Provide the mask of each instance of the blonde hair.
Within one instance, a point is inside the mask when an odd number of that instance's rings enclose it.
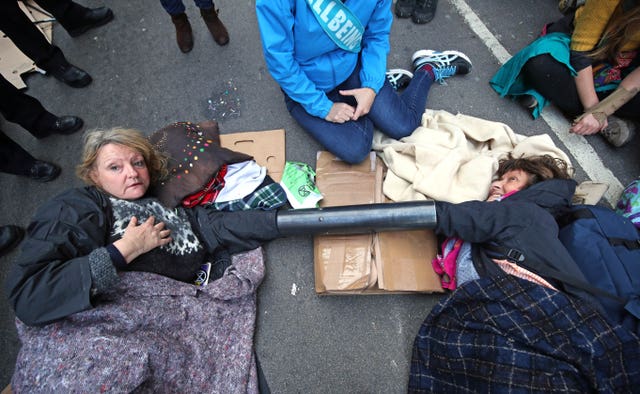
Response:
[[[95,186],[95,182],[91,179],[91,174],[94,169],[99,151],[104,146],[108,144],[117,144],[125,146],[139,152],[143,157],[150,174],[151,182],[153,183],[166,177],[168,173],[167,166],[167,157],[161,153],[156,151],[148,139],[139,131],[134,129],[116,128],[109,129],[98,129],[87,132],[83,138],[83,150],[81,163],[76,168],[76,173],[79,178],[83,180],[86,184]]]
[[[634,5],[630,10],[624,10],[621,2],[608,23],[604,33],[597,48],[588,55],[594,59],[602,61],[608,60],[615,65],[617,64],[617,57],[623,47],[637,32],[640,27],[640,6]]]

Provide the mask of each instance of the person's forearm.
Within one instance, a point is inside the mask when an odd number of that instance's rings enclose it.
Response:
[[[622,87],[629,91],[633,91],[637,89],[640,89],[640,68],[637,68],[633,71],[622,80],[620,84]]]
[[[114,241],[113,244],[121,254],[127,264],[128,264],[141,254],[138,250],[125,240],[121,238],[121,239]]]
[[[585,109],[585,113],[577,118],[573,123],[576,124],[587,118],[588,114],[592,116],[602,125],[606,125],[606,121],[607,117],[612,115],[621,107],[634,97],[638,92],[640,84],[640,70],[635,70],[625,78],[616,89],[605,98],[597,103],[597,104]]]
[[[575,82],[579,98],[582,104],[584,109],[586,110],[598,104],[599,100],[595,90],[595,87],[593,78],[592,67],[590,66],[579,71],[575,78]]]

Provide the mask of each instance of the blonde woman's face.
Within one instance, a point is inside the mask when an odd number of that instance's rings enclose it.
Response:
[[[150,184],[150,175],[143,156],[137,151],[128,147],[123,145],[110,143],[105,145],[99,149],[94,167],[91,174],[91,178],[97,186],[106,192],[118,198],[129,200],[134,200],[142,197],[146,192]]]

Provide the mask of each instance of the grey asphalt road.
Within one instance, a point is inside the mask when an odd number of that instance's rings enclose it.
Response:
[[[27,77],[28,94],[37,97],[52,113],[82,116],[87,128],[127,126],[149,133],[175,121],[201,121],[209,118],[207,99],[219,97],[228,86],[236,87],[240,116],[218,120],[223,133],[284,128],[286,132],[286,159],[314,164],[319,146],[292,119],[285,108],[281,93],[265,68],[252,0],[217,0],[221,15],[231,34],[230,45],[221,48],[212,41],[192,1],[185,0],[195,33],[195,48],[188,54],[180,53],[175,42],[173,26],[157,0],[130,1],[77,0],[87,6],[109,5],[115,13],[114,22],[73,39],[58,25],[54,26],[54,40],[70,61],[91,73],[95,81],[84,89],[73,89],[52,78],[36,74]],[[259,305],[256,340],[257,352],[271,388],[275,393],[374,393],[398,393],[406,391],[412,343],[422,321],[442,296],[434,295],[321,296],[314,293],[312,238],[300,236],[274,241],[267,245],[267,273],[258,295]],[[638,139],[622,149],[611,148],[599,137],[585,138],[567,135],[568,122],[551,109],[545,111],[546,117],[535,121],[513,101],[500,98],[487,84],[503,60],[536,37],[543,24],[559,17],[556,0],[440,0],[435,20],[422,26],[405,19],[396,19],[392,29],[392,49],[388,59],[389,68],[409,68],[411,55],[416,49],[456,49],[467,53],[473,62],[473,72],[466,77],[449,78],[447,86],[434,85],[427,106],[507,123],[517,133],[528,135],[546,133],[571,156],[579,180],[608,181],[613,185],[605,203],[617,198],[615,193],[640,174]],[[44,184],[0,173],[0,224],[27,225],[36,208],[47,198],[72,186],[81,186],[73,174],[81,149],[81,133],[37,141],[18,126],[1,120],[3,129],[37,157],[61,164],[63,171],[58,180]],[[19,347],[11,310],[3,296],[0,302],[0,388],[9,383]],[[15,252],[0,259],[0,279],[3,283]],[[291,291],[293,284],[300,290],[294,295]]]

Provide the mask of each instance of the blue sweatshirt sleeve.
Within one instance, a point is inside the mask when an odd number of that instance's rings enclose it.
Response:
[[[294,3],[288,0],[256,0],[256,11],[266,65],[274,79],[291,99],[302,105],[309,114],[325,119],[333,104],[322,90],[318,89],[302,70],[294,57],[294,39],[293,35],[294,23]]]
[[[392,0],[378,0],[374,11],[366,26],[362,41],[361,62],[362,66],[360,76],[362,87],[367,87],[373,89],[377,94],[384,83],[387,64],[387,57],[390,50],[389,37],[393,18],[391,10]]]

